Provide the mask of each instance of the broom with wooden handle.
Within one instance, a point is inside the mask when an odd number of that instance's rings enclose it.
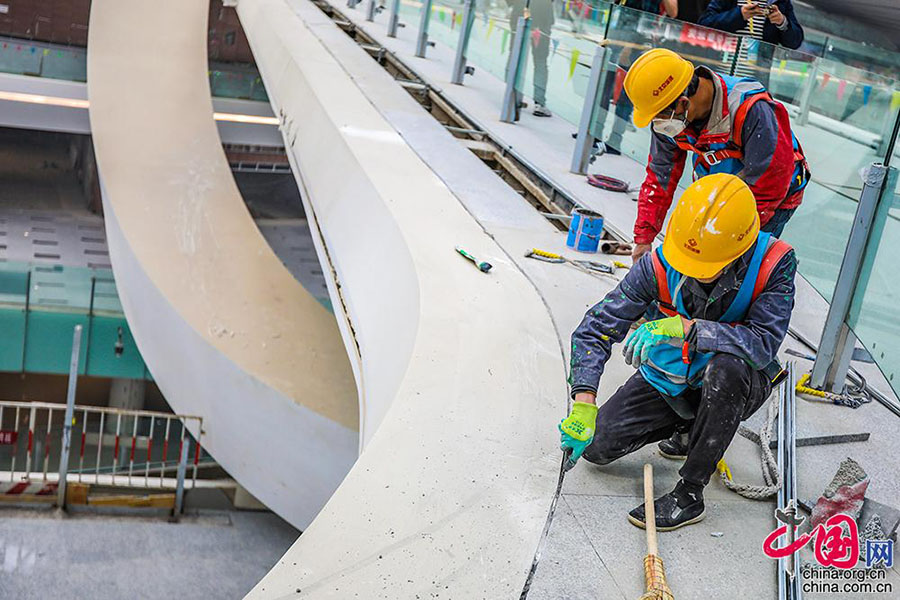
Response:
[[[674,600],[674,597],[667,583],[663,561],[658,554],[657,531],[656,531],[652,465],[644,464],[645,525],[647,542],[647,554],[644,559],[644,568],[646,591],[639,600]]]

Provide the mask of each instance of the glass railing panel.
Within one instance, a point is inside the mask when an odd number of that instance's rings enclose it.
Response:
[[[423,2],[416,0],[400,0],[398,11],[399,21],[405,26],[398,30],[398,37],[402,37],[405,39],[415,39],[418,31],[420,15],[423,6]]]
[[[119,299],[115,282],[112,276],[111,270],[101,269],[96,269],[95,274],[92,309],[94,315],[116,316],[120,317],[125,316]]]
[[[49,266],[35,265],[32,269],[29,305],[32,310],[42,310],[64,312],[75,312],[87,314],[90,308],[92,288],[92,270],[87,268],[67,267],[56,265]]]
[[[255,79],[259,76],[256,72],[246,72],[227,68],[220,65],[217,65],[209,70],[210,87],[212,96],[240,99],[251,99],[253,95]]]
[[[8,73],[28,75],[40,75],[41,69],[42,54],[37,47],[24,41],[8,38],[3,38],[0,42],[0,71]]]
[[[900,246],[900,187],[893,185],[888,191],[888,197],[883,199],[875,217],[849,317],[847,322],[858,338],[871,354],[895,393],[900,394],[900,321],[897,317],[896,307],[900,305],[900,282],[897,277],[897,250]],[[894,168],[898,166],[896,155],[892,161]]]
[[[28,265],[16,263],[2,262],[0,265],[0,306],[7,307],[14,307],[25,306],[27,298],[29,283],[29,269]]]
[[[594,41],[599,42],[605,38],[608,23],[611,13],[613,3],[605,1],[597,1],[590,3],[580,1],[567,0],[563,2],[553,2],[557,9],[555,28],[561,31],[568,31],[580,37]]]
[[[86,48],[60,46],[12,38],[0,37],[0,72],[49,78],[70,81],[85,82],[87,77]],[[221,97],[253,100],[267,102],[268,98],[259,73],[253,66],[220,64],[210,64],[209,73],[211,92],[214,97]]]
[[[513,39],[507,10],[491,9],[483,6],[476,8],[476,14],[467,49],[467,62],[477,69],[482,69],[500,79],[505,80],[507,63]]]
[[[438,41],[455,50],[458,44],[460,30],[462,26],[464,3],[451,0],[434,0],[429,25],[429,38]]]
[[[840,38],[827,37],[822,44],[822,57],[839,63],[865,69],[890,78],[900,78],[900,53],[888,50],[874,46]]]
[[[636,129],[632,122],[633,108],[623,88],[625,74],[639,55],[650,48],[659,47],[671,49],[697,65],[706,65],[716,71],[729,74],[733,66],[738,40],[737,36],[617,5],[611,11],[609,30],[607,34],[608,62],[603,87],[598,97],[598,106],[595,108],[591,128],[592,135],[614,149],[646,165],[651,134],[650,128]],[[690,184],[690,170],[688,167],[682,180],[682,186]]]
[[[794,132],[802,146],[812,173],[812,180],[805,192],[803,203],[787,226],[783,237],[794,246],[800,259],[799,270],[822,296],[830,301],[862,187],[859,170],[882,159],[885,130],[897,115],[900,103],[894,101],[892,82],[876,74],[782,48],[774,48],[768,77],[772,94],[789,108]]]
[[[87,78],[87,69],[86,50],[81,48],[52,49],[43,49],[41,76],[49,78],[86,82]]]
[[[2,343],[0,343],[0,371],[17,372],[22,370],[26,330],[26,305],[28,290],[29,273],[27,265],[11,263],[0,263],[0,329],[3,333]]]
[[[25,75],[38,76],[82,82],[86,81],[86,52],[84,48],[61,46],[12,38],[0,37],[0,72]]]
[[[532,101],[527,111],[532,111],[535,104],[541,104],[548,108],[556,118],[561,118],[576,127],[579,122],[589,79],[591,62],[597,47],[593,42],[573,36],[559,33],[549,33],[534,26],[533,21],[526,43],[527,57],[517,85],[517,91]]]

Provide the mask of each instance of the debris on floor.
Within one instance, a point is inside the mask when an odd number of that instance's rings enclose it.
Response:
[[[833,515],[842,512],[855,520],[860,516],[865,498],[865,494],[870,481],[868,476],[861,466],[849,456],[840,465],[833,479],[816,502],[811,515],[811,527],[815,528]]]

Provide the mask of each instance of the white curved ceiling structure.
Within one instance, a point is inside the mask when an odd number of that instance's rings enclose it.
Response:
[[[233,180],[214,122],[207,76],[206,39],[207,2],[201,0],[93,0],[88,60],[91,125],[103,190],[104,210],[112,263],[123,307],[141,352],[157,383],[176,412],[204,415],[204,444],[228,472],[253,494],[298,528],[305,528],[339,484],[358,454],[358,401],[349,362],[333,317],[294,279],[266,243],[249,214]]]

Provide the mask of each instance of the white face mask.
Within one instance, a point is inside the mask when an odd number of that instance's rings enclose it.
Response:
[[[687,128],[687,112],[686,110],[682,119],[673,118],[675,113],[673,109],[672,115],[668,118],[657,118],[652,121],[652,129],[656,132],[662,135],[673,138],[682,133]]]
[[[687,123],[687,117],[686,116],[682,119],[676,119],[672,118],[666,119],[654,119],[652,122],[652,127],[655,132],[665,136],[673,138],[679,135],[686,129]]]

